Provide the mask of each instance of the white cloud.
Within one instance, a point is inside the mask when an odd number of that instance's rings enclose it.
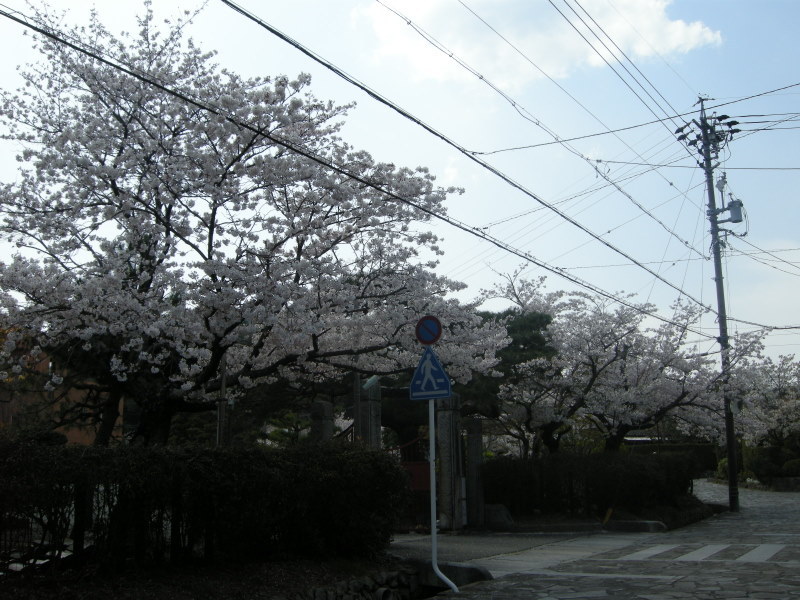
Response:
[[[370,24],[376,37],[377,46],[371,60],[379,64],[399,64],[417,81],[430,80],[453,81],[463,81],[472,78],[454,60],[430,43],[406,21],[385,7],[389,6],[407,17],[422,29],[429,31],[428,27],[439,19],[444,3],[440,0],[419,1],[413,0],[409,2],[397,3],[396,7],[387,2],[384,6],[375,1],[365,7],[356,9],[360,15]],[[441,38],[437,33],[436,39],[448,46],[453,53],[463,57],[469,50],[449,34]]]
[[[383,66],[394,69],[415,81],[463,82],[476,79],[446,54],[437,49],[413,28],[417,26],[496,85],[510,91],[542,77],[541,71],[554,78],[564,78],[578,68],[604,66],[604,61],[549,3],[531,3],[526,0],[471,0],[468,5],[512,44],[513,48],[459,3],[441,0],[381,0],[359,9],[358,15],[370,24],[376,37],[377,45],[373,60]],[[700,23],[671,18],[666,14],[671,0],[584,0],[581,4],[596,22],[631,59],[644,58],[658,54],[666,56],[687,52],[706,45],[721,43],[721,34]],[[595,46],[608,56],[598,41],[566,6],[555,4]],[[576,7],[584,21],[602,35],[589,17]],[[394,9],[411,21],[413,25],[381,4]],[[605,39],[605,43],[612,49],[612,43]]]
[[[626,53],[632,52],[635,57],[648,57],[655,54],[668,55],[687,52],[705,45],[719,45],[722,41],[722,35],[698,21],[688,23],[679,19],[670,19],[666,12],[672,0],[595,0],[589,5],[596,5],[597,15],[589,8],[595,19]]]

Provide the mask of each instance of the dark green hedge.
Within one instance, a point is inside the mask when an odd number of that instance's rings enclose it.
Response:
[[[505,504],[513,516],[527,516],[539,513],[602,517],[609,508],[620,509],[632,512],[658,505],[676,505],[679,498],[687,493],[691,485],[693,466],[688,456],[680,454],[649,455],[622,453],[604,453],[588,455],[577,455],[558,453],[538,459],[499,458],[484,464],[483,477],[486,503]]]
[[[776,477],[791,476],[790,473],[797,471],[796,462],[793,466],[791,463],[799,458],[792,447],[781,446],[744,446],[742,454],[743,460],[739,463],[744,472],[755,476],[762,484],[771,485]],[[785,473],[783,469],[785,464],[790,464]]]
[[[40,554],[59,547],[71,534],[78,550],[91,548],[99,561],[118,568],[131,558],[142,564],[193,559],[238,559],[290,554],[305,557],[328,555],[368,556],[386,547],[409,498],[405,472],[389,455],[345,444],[303,445],[288,449],[258,449],[215,451],[191,451],[126,447],[107,449],[8,444],[0,448],[0,539],[9,540],[20,523],[26,523]]]
[[[626,450],[631,453],[644,454],[678,454],[683,455],[692,467],[692,478],[698,478],[711,475],[716,471],[719,458],[724,452],[724,448],[716,444],[708,443],[676,443],[654,442],[634,443],[626,442]]]

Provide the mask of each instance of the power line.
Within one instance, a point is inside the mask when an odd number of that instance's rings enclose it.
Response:
[[[796,87],[800,87],[800,82],[796,83],[790,84],[784,86],[763,92],[747,96],[730,101],[721,103],[707,108],[710,110],[724,106],[728,106],[734,104],[744,101],[772,94]]]
[[[768,253],[789,252],[796,252],[800,251],[800,248],[788,248],[767,250],[761,249],[753,245],[753,247],[758,248],[759,252],[751,253],[743,252],[739,251],[739,254],[745,256],[762,253]]]
[[[488,28],[499,37],[530,64],[555,85],[579,106],[613,134],[621,142],[635,154],[641,158],[641,154],[632,148],[604,123],[592,112],[559,83],[543,70],[515,45],[462,0],[458,2],[463,6]],[[703,257],[703,253],[693,248],[692,244],[688,242],[681,237],[672,229],[667,226],[639,203],[626,191],[619,186],[619,181],[615,182],[613,181],[586,157],[565,143],[567,140],[563,140],[536,121],[545,131],[554,137],[554,143],[558,143],[565,147],[588,162],[592,166],[596,173],[613,185],[635,205],[646,213],[670,234],[677,239],[685,246],[691,249],[699,255]],[[674,184],[663,176],[656,168],[652,168],[671,186],[674,187]],[[657,119],[654,123],[662,122],[664,120]],[[481,80],[484,80],[484,76],[480,76]],[[673,121],[673,116],[668,118]],[[534,145],[526,147],[536,147]]]
[[[649,273],[659,280],[710,312],[715,313],[713,309],[643,265],[638,261],[589,230],[524,187],[491,165],[479,159],[463,147],[395,104],[290,37],[229,0],[220,0],[225,4],[288,43],[320,64],[363,91],[376,100],[423,128],[504,181],[560,216],[566,221],[580,229]],[[800,326],[792,326],[774,327],[729,317],[730,320],[752,325],[765,329],[800,329]],[[799,85],[799,83],[745,98],[736,101],[757,97]],[[572,281],[570,277],[565,276],[556,268],[548,265],[545,269]],[[505,247],[499,239],[491,242],[501,248]],[[541,262],[531,256],[527,255],[534,264]],[[480,231],[466,226],[465,231],[476,232]],[[603,291],[602,295],[609,298],[613,296]],[[522,256],[515,248],[511,253]],[[664,317],[656,316],[661,321]]]
[[[563,267],[562,268],[569,271],[576,270],[597,269],[631,267],[630,263],[618,263],[614,264],[607,264],[587,265]],[[673,265],[682,262],[692,262],[706,259],[699,257],[686,257],[688,258],[666,259],[658,261],[649,261],[643,264],[663,265],[666,264]]]
[[[791,272],[780,268],[772,264],[765,260],[757,258],[754,256],[747,256],[752,260],[758,263],[775,270],[786,274],[791,276],[800,277],[800,273],[795,272]]]
[[[641,211],[648,216],[683,245],[699,255],[704,256],[702,252],[693,247],[691,243],[684,239],[640,203],[626,190],[621,187],[618,181],[612,180],[609,175],[600,170],[595,162],[567,143],[548,128],[543,125],[539,119],[528,119],[554,138],[555,142],[560,144],[568,150],[585,161],[594,169],[595,173],[611,184],[633,204]],[[596,120],[605,126],[602,121],[552,78],[539,67],[523,52],[462,0],[458,2],[494,33],[564,92]],[[436,47],[445,52],[459,64],[466,68],[512,103],[518,112],[530,114],[485,78],[437,42]],[[376,0],[383,6],[404,20],[429,42],[431,37],[409,19],[393,9],[385,5],[381,0]],[[640,153],[635,150],[615,134],[615,137],[639,157],[643,159]],[[675,185],[665,178],[671,187]],[[670,131],[670,140],[672,135]]]
[[[598,163],[619,164],[637,166],[646,166],[654,168],[673,168],[696,169],[697,165],[678,165],[671,163],[655,164],[644,162],[626,161],[599,159],[595,159]],[[724,170],[752,170],[775,171],[785,171],[800,170],[800,167],[732,167],[726,166]]]
[[[646,214],[673,237],[679,240],[683,245],[702,256],[702,252],[696,249],[639,202],[607,174],[600,170],[592,160],[565,142],[561,138],[512,98],[495,85],[487,78],[469,65],[407,17],[396,10],[388,6],[381,0],[377,0],[379,4],[403,20],[428,42],[478,78],[508,101],[521,116],[546,132],[568,150],[589,164],[598,176],[602,177],[613,186],[641,211]],[[494,28],[461,0],[458,2],[468,10],[490,29],[532,64],[536,66],[530,59]],[[628,146],[628,148],[642,158],[640,154]],[[589,111],[589,114],[599,121],[595,115]]]
[[[291,45],[340,77],[359,88],[371,97],[427,131],[506,183],[547,208],[603,245],[640,267],[666,285],[706,309],[711,309],[687,292],[640,263],[639,261],[626,252],[620,249],[583,225],[495,167],[472,154],[465,148],[434,128],[340,69],[327,60],[253,14],[229,0],[219,0],[226,5]]]
[[[793,115],[787,119],[783,119],[757,120],[751,120],[739,121],[737,125],[763,124],[768,123],[773,123],[775,124],[782,123],[800,118],[800,115]],[[743,118],[742,116],[738,118]]]
[[[787,116],[791,117],[800,118],[800,113],[793,112],[791,113],[778,113],[756,114],[732,115],[732,118],[740,119],[745,118],[767,117],[782,116]]]
[[[800,126],[792,126],[790,127],[769,127],[749,129],[744,129],[741,131],[752,132],[778,131],[789,130],[793,130],[800,129]]]
[[[674,113],[678,112],[647,77],[610,36],[586,10],[578,0],[573,0],[573,1],[605,36],[636,71],[648,84],[667,105]],[[642,84],[631,74],[640,86],[656,104],[662,111],[668,114],[648,92]],[[566,4],[568,0],[564,0]]]
[[[742,237],[736,236],[736,240],[742,242],[759,251],[760,254],[765,254],[773,258],[778,262],[785,264],[800,271],[800,265],[786,260],[778,256],[767,250],[765,250],[748,241]],[[741,253],[745,256],[760,263],[782,272],[796,276],[800,276],[800,273],[793,273],[786,271],[757,258],[753,254]]]
[[[516,236],[512,237],[505,233],[503,237],[506,241],[511,242],[518,240],[524,235],[526,239],[534,233],[532,229],[518,231]],[[582,196],[599,191],[605,187],[609,187],[608,183],[603,185],[586,190],[558,203],[561,203],[575,199]],[[522,217],[542,209],[542,206],[517,215],[503,219],[499,222],[494,222],[487,227],[508,222],[517,218]],[[631,223],[644,216],[644,212],[637,215],[631,218],[617,226],[603,233],[604,236],[622,227]],[[564,252],[558,256],[550,258],[549,262],[561,257],[565,256],[591,242],[587,241],[577,246]],[[557,227],[564,224],[563,220],[561,223],[540,234],[541,235],[552,232]],[[672,201],[674,197],[663,202],[654,208],[658,208]],[[539,229],[544,222],[540,220],[534,229]],[[478,258],[466,261],[466,263],[473,263],[477,262]],[[686,199],[686,191],[675,197],[683,196],[684,200]],[[605,198],[600,198],[591,205],[596,205]],[[583,210],[587,210],[590,206],[587,206],[576,214],[580,214]],[[667,251],[665,247],[665,256]]]
[[[746,96],[711,106],[705,107],[709,110],[728,106],[749,100],[773,94],[796,87],[800,87],[800,82],[796,83],[790,84],[762,92]],[[773,116],[787,115],[789,118],[778,122],[790,121],[797,117],[799,113],[775,113]],[[751,116],[771,116],[769,115],[743,115],[739,118]]]
[[[558,8],[553,0],[547,0],[553,7],[563,18],[589,46],[606,64],[611,70],[658,121],[659,117],[651,107],[619,72],[579,29],[562,10]],[[564,0],[565,5],[570,9],[610,54],[616,58],[614,54],[594,31],[566,0]],[[619,62],[620,65],[662,112],[668,114],[629,70],[625,65]]]
[[[406,204],[431,217],[442,221],[473,236],[477,237],[542,268],[583,288],[663,322],[684,327],[698,335],[706,335],[682,323],[678,323],[617,296],[567,273],[561,269],[548,264],[483,232],[456,219],[436,212],[384,188],[380,185],[333,163],[304,148],[233,116],[220,107],[198,99],[158,81],[151,76],[102,56],[99,51],[91,50],[68,40],[51,29],[36,25],[0,9],[1,15],[89,57],[154,87],[186,103],[220,117],[234,125],[264,138],[320,165],[378,192],[388,198]]]
[[[506,152],[537,148],[540,147],[593,138],[605,135],[614,134],[640,128],[684,116],[690,115],[692,113],[682,113],[676,115],[635,125],[598,132],[567,138],[560,138],[552,141],[499,149],[488,151],[473,151],[474,154],[483,155],[491,155]]]
[[[534,61],[480,15],[462,0],[458,0],[460,4],[532,66],[607,130],[605,133],[612,134],[631,151],[642,159],[640,154],[615,134],[631,128],[611,129],[604,122],[557,81],[541,68]],[[539,125],[545,132],[554,137],[554,141],[543,144],[530,145],[511,149],[522,149],[536,147],[540,145],[559,144],[564,145],[567,149],[586,160],[587,158],[565,143],[577,139],[582,139],[586,137],[593,137],[603,134],[599,133],[575,138],[563,139],[541,125],[540,121],[534,120],[535,124]],[[684,113],[673,116],[668,116],[664,119],[660,119],[655,115],[657,120],[633,127],[639,127],[645,125],[661,123],[666,120],[673,120],[679,117],[688,115],[693,113]],[[412,23],[409,19],[384,4],[381,0],[377,1],[413,26],[416,31],[421,32],[421,28]],[[494,152],[481,152],[477,153],[486,155],[506,151],[499,150]],[[486,79],[482,76],[476,73],[482,81]],[[452,57],[454,53],[447,51],[448,55]],[[665,179],[670,186],[674,184]],[[670,140],[672,135],[670,131]]]
[[[433,218],[440,220],[471,235],[482,239],[581,287],[668,324],[685,326],[628,301],[565,272],[561,269],[548,264],[473,227],[451,217],[440,214],[417,203],[383,188],[379,185],[328,161],[305,149],[228,114],[222,108],[191,97],[187,93],[179,91],[123,64],[118,63],[102,56],[99,51],[93,51],[74,43],[59,35],[54,30],[33,24],[0,8],[0,14],[5,17],[43,35],[158,89],[193,106],[223,118],[236,126],[261,136],[293,152],[380,193],[389,198],[406,204]],[[739,322],[767,330],[779,330],[800,329],[800,326],[770,326],[743,320],[735,319]],[[713,313],[713,309],[708,308],[688,294],[683,293],[688,298]],[[697,331],[693,328],[686,329],[704,337],[713,337]],[[228,0],[221,0],[227,4]]]
[[[697,92],[672,66],[657,50],[650,42],[648,38],[641,33],[614,4],[611,0],[607,0],[607,2],[613,9],[631,28],[639,37],[661,60],[676,76],[686,87],[692,94],[696,96]]]

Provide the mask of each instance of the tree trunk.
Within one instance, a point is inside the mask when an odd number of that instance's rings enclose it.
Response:
[[[168,402],[157,400],[150,406],[143,409],[140,422],[134,434],[132,443],[145,446],[166,445],[168,441],[171,425],[172,418],[175,412]]]
[[[543,425],[541,428],[541,438],[542,442],[550,454],[558,453],[559,449],[560,439],[561,435],[557,432],[564,424],[560,422],[551,422]]]
[[[625,427],[621,427],[614,432],[607,435],[605,439],[605,446],[604,448],[605,452],[618,452],[624,442],[624,438],[631,430]]]
[[[523,435],[518,438],[520,443],[521,453],[521,459],[527,460],[530,456],[530,442],[527,436]]]
[[[74,516],[71,537],[73,541],[73,552],[78,558],[82,558],[85,549],[86,533],[90,526],[92,514],[92,497],[93,489],[89,482],[87,477],[82,477],[74,483]]]
[[[112,437],[117,420],[119,417],[119,405],[122,395],[120,389],[112,389],[108,394],[102,406],[100,424],[96,433],[93,445],[100,447],[108,447]]]
[[[617,452],[619,451],[624,440],[624,436],[612,435],[605,438],[604,451],[611,453]]]

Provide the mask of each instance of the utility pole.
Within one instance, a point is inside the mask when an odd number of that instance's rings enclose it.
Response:
[[[729,389],[730,369],[730,348],[727,324],[727,318],[722,269],[720,232],[718,214],[730,209],[732,217],[721,222],[741,222],[741,203],[736,201],[726,208],[717,209],[713,172],[716,166],[713,162],[718,158],[720,149],[738,130],[732,128],[739,122],[729,120],[728,115],[716,116],[709,120],[706,115],[704,104],[705,100],[702,96],[699,100],[700,108],[700,118],[691,122],[700,130],[694,139],[687,141],[688,146],[695,146],[702,158],[702,162],[697,162],[705,172],[708,201],[708,216],[710,224],[711,242],[715,276],[719,333],[718,341],[721,349],[721,379],[723,394],[729,497],[729,511],[738,512],[739,508],[737,445],[734,420]],[[688,125],[677,129],[679,141],[687,140],[688,134],[681,133]],[[720,128],[726,124],[727,130]]]

